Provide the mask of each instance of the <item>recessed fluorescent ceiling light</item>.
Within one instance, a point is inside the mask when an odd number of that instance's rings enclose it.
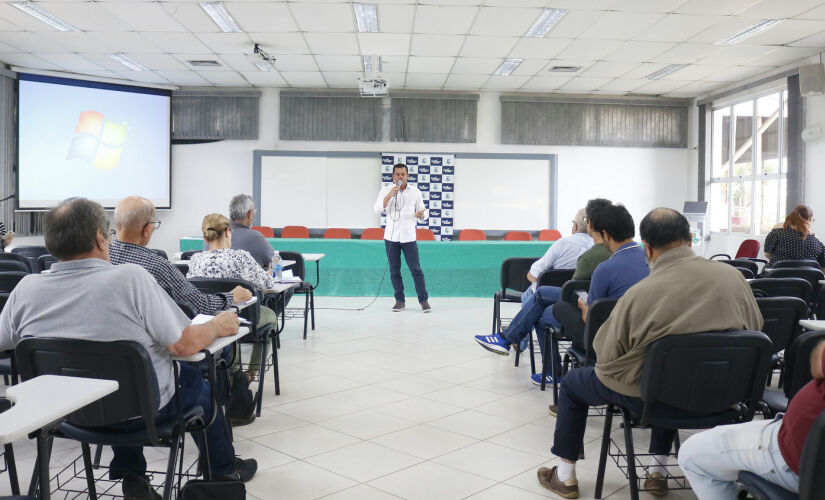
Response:
[[[380,56],[371,55],[363,56],[364,73],[379,73],[381,70],[381,60]]]
[[[544,37],[564,16],[568,12],[567,9],[557,9],[552,8],[548,9],[545,9],[539,18],[525,34],[526,37]]]
[[[354,3],[353,5],[356,17],[357,24],[359,32],[378,32],[377,8],[375,3]]]
[[[199,4],[203,9],[223,32],[232,32],[238,33],[243,32],[236,22],[220,2],[201,2]]]
[[[107,54],[110,58],[125,66],[134,71],[149,71],[149,69],[141,64],[122,53],[115,53],[113,54]]]
[[[725,39],[714,42],[718,45],[730,45],[735,44],[745,39],[769,28],[783,21],[782,19],[763,19],[758,22]]]
[[[51,26],[60,31],[80,31],[79,29],[54,15],[32,2],[13,2],[11,5],[26,13]]]
[[[688,64],[672,64],[646,76],[645,79],[653,80],[657,80],[662,78],[684,68]]]
[[[509,76],[523,61],[523,59],[506,59],[497,69],[494,73],[496,75],[505,76]]]
[[[270,63],[267,61],[262,60],[258,59],[254,63],[257,68],[261,71],[269,72],[274,71],[276,71],[275,67]]]

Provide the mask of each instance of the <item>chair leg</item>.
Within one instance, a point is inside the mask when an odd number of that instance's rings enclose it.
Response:
[[[602,493],[606,463],[610,440],[610,434],[614,409],[612,405],[608,405],[605,416],[600,454],[594,498],[600,499]]]
[[[9,474],[10,487],[12,495],[20,495],[19,482],[16,467],[16,463],[14,457],[13,446],[10,442],[4,445],[4,457]]]
[[[305,340],[307,337],[307,333],[309,314],[309,302],[310,298],[309,293],[306,293],[305,296],[304,320],[304,326],[303,339]]]
[[[204,429],[198,431],[200,443],[199,451],[202,451],[202,457],[200,457],[201,453],[199,453],[199,460],[201,460],[201,466],[203,478],[207,480],[212,480],[212,475],[211,464],[208,449],[208,443],[206,435],[206,430]],[[182,438],[181,443],[182,447],[185,440]],[[183,456],[183,448],[181,451],[181,457]],[[182,467],[183,460],[181,459],[180,462]]]
[[[677,457],[679,452],[681,444],[678,429],[675,431],[674,442],[674,453]]]
[[[498,293],[495,293],[493,299],[494,302],[493,307],[493,316],[492,323],[491,334],[499,333],[499,329],[497,328],[500,311],[499,312],[500,304],[498,297]]]
[[[553,394],[553,404],[558,405],[558,389],[555,383],[555,373],[554,354],[558,348],[558,343],[555,337],[555,331],[551,328],[547,328],[545,331],[545,338],[542,362],[541,390],[545,390],[547,371],[547,358],[550,357],[551,371],[554,382],[552,390]]]
[[[176,465],[180,449],[180,441],[184,439],[184,435],[177,432],[172,441],[174,441],[170,447],[165,480],[164,483],[164,487],[162,496],[163,500],[171,500],[172,486],[174,478],[175,466]]]
[[[633,440],[631,422],[631,417],[628,411],[622,408],[624,434],[625,440],[628,478],[630,485],[630,492],[631,500],[639,500],[639,496],[636,466],[635,461],[635,451],[633,445]]]
[[[311,328],[314,332],[315,328],[314,305],[314,288],[311,288],[309,294],[310,292],[310,304],[311,324]]]
[[[277,349],[273,347],[272,356],[273,360],[272,363],[273,379],[275,387],[275,392],[276,396],[281,394],[280,393],[279,373]]]
[[[99,468],[100,463],[102,456],[103,445],[96,445],[95,453],[93,461],[93,467],[95,468]]]
[[[93,472],[93,467],[91,457],[90,447],[88,443],[82,442],[81,447],[88,490],[89,499],[93,500],[97,499],[95,484],[95,478]]]
[[[520,344],[515,346],[515,361],[514,366],[517,367],[519,366],[520,354]]]
[[[256,398],[257,401],[256,406],[256,416],[260,417],[261,413],[263,390],[265,375],[267,353],[268,343],[265,336],[261,351],[262,350],[259,374],[258,387]]]

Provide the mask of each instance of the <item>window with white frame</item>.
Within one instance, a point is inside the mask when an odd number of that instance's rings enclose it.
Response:
[[[776,224],[784,219],[786,208],[787,136],[788,113],[786,89],[782,88],[721,106],[714,106],[712,110],[710,178],[709,192],[710,231],[735,232],[759,235],[768,233]]]

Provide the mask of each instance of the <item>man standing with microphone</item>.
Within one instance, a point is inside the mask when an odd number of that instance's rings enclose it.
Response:
[[[393,185],[382,187],[374,205],[374,211],[379,214],[385,211],[387,219],[384,236],[385,245],[389,264],[391,280],[396,301],[392,309],[396,313],[405,308],[404,286],[401,274],[401,262],[400,257],[402,251],[413,278],[418,300],[424,313],[431,312],[423,273],[420,266],[416,235],[416,220],[425,221],[428,217],[428,212],[424,205],[421,193],[416,187],[408,185],[408,168],[404,163],[397,163],[393,169]]]

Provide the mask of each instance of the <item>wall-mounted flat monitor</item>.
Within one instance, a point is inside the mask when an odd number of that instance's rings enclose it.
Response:
[[[157,208],[171,208],[171,127],[170,112],[171,92],[166,90],[28,74],[19,74],[18,128],[18,164],[17,207],[22,210],[47,209],[70,197],[84,197],[97,201],[107,208],[114,207],[120,199],[130,195],[139,195],[150,199]]]

